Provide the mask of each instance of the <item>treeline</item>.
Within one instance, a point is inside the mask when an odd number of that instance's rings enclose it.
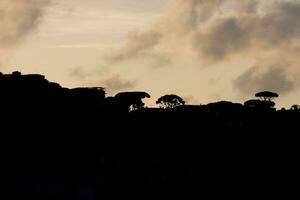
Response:
[[[134,124],[135,127],[140,126],[146,127],[152,124],[150,127],[154,127],[169,124],[173,124],[167,128],[173,128],[177,130],[176,126],[182,126],[186,129],[197,129],[201,126],[203,130],[208,128],[219,129],[257,129],[261,128],[270,129],[275,125],[284,128],[294,121],[300,112],[300,105],[294,105],[289,109],[276,110],[274,99],[279,97],[279,95],[268,91],[260,92],[255,95],[257,99],[249,100],[242,104],[223,101],[212,103],[205,105],[189,105],[179,96],[173,94],[161,96],[156,102],[158,106],[157,108],[147,108],[142,100],[151,96],[146,92],[121,92],[112,97],[107,97],[104,88],[100,87],[86,88],[78,88],[70,89],[61,87],[59,84],[50,82],[41,75],[23,75],[19,72],[14,72],[11,74],[0,74],[0,102],[2,106],[2,116],[5,116],[6,124],[23,123],[30,124],[34,127],[35,124],[44,124],[45,127],[54,128],[49,125],[49,118],[51,118],[52,123],[56,125],[65,127],[67,123],[71,127],[82,126],[89,123],[94,125],[99,124],[118,124],[125,127]]]
[[[143,102],[143,99],[152,97],[146,92],[121,92],[113,97],[106,97],[105,88],[100,87],[84,88],[78,88],[70,89],[61,87],[58,83],[49,82],[44,76],[36,74],[27,75],[23,75],[19,72],[14,72],[11,74],[4,74],[0,73],[0,85],[1,101],[6,104],[10,104],[10,110],[19,107],[24,108],[28,107],[33,108],[32,105],[39,106],[50,107],[55,109],[56,106],[66,109],[101,109],[107,112],[123,112],[127,113],[131,111],[140,111],[147,108]],[[169,113],[172,109],[175,113],[180,106],[179,110],[196,111],[210,110],[213,111],[234,111],[246,109],[260,111],[275,111],[275,102],[272,100],[280,96],[278,94],[271,92],[266,91],[255,94],[258,99],[253,99],[245,102],[243,105],[235,103],[222,101],[205,105],[186,105],[186,102],[180,97],[174,94],[165,95],[159,98],[156,103],[160,109],[168,109]],[[300,106],[295,104],[288,110],[295,111],[300,111]],[[150,111],[153,112],[155,109],[151,107]],[[281,111],[287,110],[283,108]]]

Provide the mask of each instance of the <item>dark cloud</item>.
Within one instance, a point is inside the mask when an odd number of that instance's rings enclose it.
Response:
[[[227,58],[231,54],[236,54],[240,51],[249,48],[250,44],[250,38],[248,30],[241,26],[239,20],[232,18],[227,19],[220,19],[216,21],[212,24],[209,24],[207,28],[196,33],[194,37],[194,45],[195,50],[199,52],[206,60],[213,62],[218,62],[223,60]]]
[[[300,39],[300,21],[298,20],[300,16],[300,2],[278,2],[267,8],[270,10],[264,10],[264,13],[259,13],[257,8],[253,9],[246,8],[247,12],[238,14],[231,16],[226,16],[210,20],[202,27],[198,30],[194,37],[196,42],[194,46],[201,56],[213,62],[219,62],[230,57],[240,55],[239,53],[253,54],[260,54],[264,51],[271,50],[275,48],[283,48],[286,46],[291,44]]]

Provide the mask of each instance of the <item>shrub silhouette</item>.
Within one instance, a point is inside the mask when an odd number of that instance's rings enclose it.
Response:
[[[207,111],[218,112],[231,112],[242,111],[243,106],[242,104],[236,103],[225,101],[219,101],[221,102],[210,103],[205,106]]]
[[[264,101],[256,99],[251,99],[253,100],[249,100],[244,103],[245,108],[246,107],[260,109],[266,109],[273,108],[275,105],[276,104],[272,101]]]
[[[127,112],[131,110],[138,110],[144,108],[144,104],[145,105],[142,100],[142,99],[151,97],[148,93],[144,92],[122,92],[115,95],[114,99],[116,103],[124,109],[128,111]]]
[[[87,98],[92,98],[99,99],[103,100],[105,97],[105,89],[101,87],[92,87],[90,88],[75,88],[71,90],[72,94],[75,96],[79,96]]]

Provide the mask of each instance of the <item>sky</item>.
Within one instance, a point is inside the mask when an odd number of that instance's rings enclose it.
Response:
[[[165,94],[176,94],[182,97],[190,104],[202,104],[222,100],[242,102],[254,97],[255,92],[269,90],[280,93],[280,97],[277,101],[277,107],[289,107],[293,104],[300,104],[300,68],[298,58],[300,50],[300,0],[150,0],[4,0],[0,0],[0,71],[7,73],[17,70],[27,73],[40,73],[45,75],[48,80],[60,83],[63,87],[101,86],[106,88],[108,95],[113,95],[120,91],[148,91],[152,97],[146,104],[153,106],[156,99]]]

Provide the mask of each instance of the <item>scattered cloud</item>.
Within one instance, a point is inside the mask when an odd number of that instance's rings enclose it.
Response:
[[[113,93],[122,91],[134,88],[136,84],[136,81],[127,81],[122,79],[120,75],[115,75],[103,81],[102,82],[102,83],[109,93]]]
[[[193,96],[184,96],[183,99],[186,103],[187,104],[198,104],[199,103],[197,99],[198,98],[196,98]]]
[[[70,71],[70,76],[77,79],[82,80],[84,80],[90,76],[90,72],[86,71],[83,67],[77,66],[79,67],[72,68]]]
[[[225,66],[229,62],[244,58],[253,60],[256,64],[238,78],[234,77],[233,83],[238,92],[242,94],[247,93],[265,88],[286,93],[290,92],[294,88],[299,87],[300,83],[296,80],[295,76],[300,73],[299,63],[296,59],[298,56],[298,51],[292,51],[300,48],[300,1],[284,0],[280,1],[274,0],[263,1],[259,0],[245,0],[241,1],[227,0],[171,0],[164,13],[155,23],[144,30],[140,30],[129,34],[125,45],[110,51],[105,59],[114,64],[121,62],[136,60],[143,60],[148,63],[159,63],[154,65],[160,65],[162,59],[163,63],[161,66],[169,66],[175,62],[181,56],[188,60],[191,56],[187,55],[187,49],[196,54],[197,59],[194,64],[199,67],[199,63],[204,63],[208,66],[219,64],[216,66]],[[277,58],[281,58],[285,63],[282,65]],[[289,51],[289,55],[285,52]]]
[[[238,89],[241,93],[246,94],[254,94],[260,91],[273,91],[278,93],[283,94],[290,92],[295,88],[295,81],[290,77],[288,72],[284,66],[271,66],[265,69],[265,67],[257,66],[251,68],[241,75],[234,81],[234,85],[236,89]]]
[[[136,31],[128,34],[127,40],[126,44],[122,47],[118,49],[112,51],[108,54],[106,58],[109,63],[113,63],[122,61],[137,57],[145,54],[149,50],[151,50],[158,44],[161,37],[160,33],[159,33],[155,31],[137,32]]]

